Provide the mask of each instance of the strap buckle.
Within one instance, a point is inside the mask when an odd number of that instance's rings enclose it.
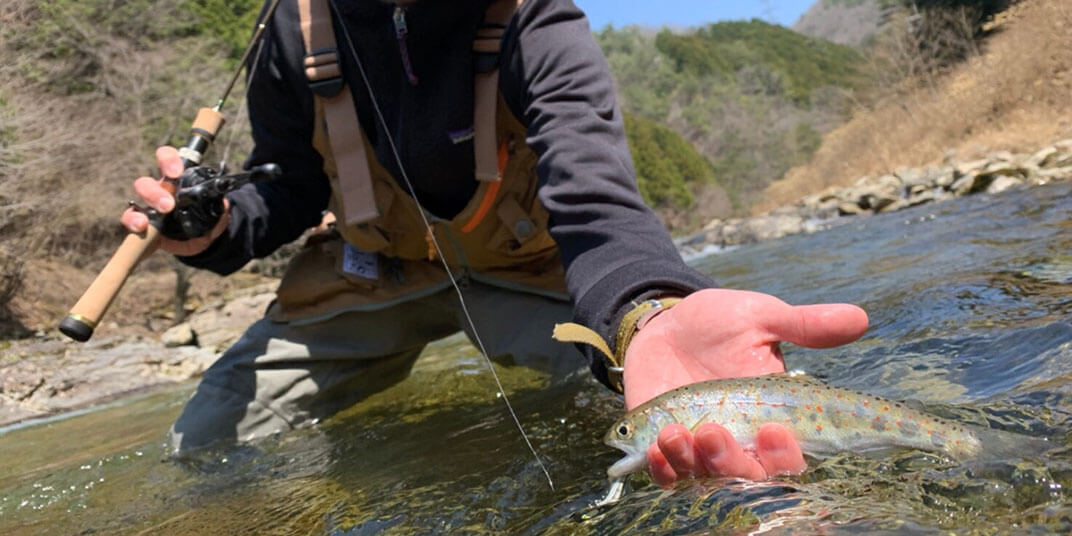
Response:
[[[474,72],[479,73],[489,73],[498,69],[502,39],[506,28],[504,24],[485,23],[478,29],[473,43],[474,61]]]
[[[305,74],[309,82],[309,86],[312,92],[320,97],[329,98],[339,94],[342,90],[345,84],[342,76],[338,51],[335,47],[316,49],[306,55],[303,62]]]

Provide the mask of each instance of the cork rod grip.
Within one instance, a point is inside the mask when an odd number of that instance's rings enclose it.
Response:
[[[109,261],[60,324],[59,328],[62,333],[77,341],[84,342],[91,337],[95,328],[133,270],[141,260],[154,250],[160,238],[159,230],[150,225],[144,233],[137,234],[133,233],[129,234]]]

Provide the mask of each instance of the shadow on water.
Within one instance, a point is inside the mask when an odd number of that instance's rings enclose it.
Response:
[[[808,371],[832,384],[908,401],[913,406],[965,424],[1048,439],[1054,448],[1048,453],[978,458],[959,463],[918,451],[895,451],[869,457],[848,453],[810,461],[805,474],[758,483],[729,480],[697,480],[663,491],[641,476],[631,478],[625,498],[613,505],[593,506],[606,490],[605,470],[621,453],[599,443],[604,430],[621,413],[621,401],[582,373],[554,385],[535,372],[509,367],[498,368],[515,408],[556,485],[552,491],[521,439],[475,352],[455,339],[433,346],[418,362],[410,378],[314,427],[180,462],[167,458],[164,433],[189,393],[189,387],[67,419],[0,433],[0,533],[7,534],[698,534],[915,534],[1048,533],[1072,531],[1072,448],[1068,448],[1072,426],[1072,186],[1053,185],[988,198],[972,197],[853,221],[818,234],[790,237],[701,259],[695,265],[729,287],[765,291],[793,303],[840,301],[862,304],[870,313],[873,325],[858,344],[822,351],[785,346],[788,367]]]

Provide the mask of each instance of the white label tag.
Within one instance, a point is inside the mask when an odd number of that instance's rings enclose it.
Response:
[[[378,255],[375,253],[365,252],[357,249],[348,243],[344,245],[344,255],[342,264],[342,268],[345,273],[371,280],[376,280],[379,278],[378,267]]]

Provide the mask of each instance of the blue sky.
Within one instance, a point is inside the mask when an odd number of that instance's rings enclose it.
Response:
[[[758,18],[790,27],[816,0],[574,0],[588,14],[593,30],[599,30],[609,23],[617,27],[633,24],[657,27],[665,25],[680,26],[696,26],[716,21]]]

